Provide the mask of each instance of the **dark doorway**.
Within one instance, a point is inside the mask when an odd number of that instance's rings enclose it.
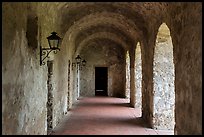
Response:
[[[108,74],[108,70],[107,72],[108,68],[106,67],[95,67],[95,95],[98,96],[105,96],[109,95],[107,93],[107,88]]]

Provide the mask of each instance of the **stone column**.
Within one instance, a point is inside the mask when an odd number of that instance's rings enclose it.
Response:
[[[136,98],[135,93],[136,93],[135,90],[135,48],[129,52],[130,54],[130,105],[133,107],[135,107]]]

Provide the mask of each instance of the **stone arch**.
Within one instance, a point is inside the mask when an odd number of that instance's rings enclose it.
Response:
[[[82,18],[89,15],[93,15],[97,13],[99,15],[98,17],[102,15],[105,12],[109,14],[116,13],[117,13],[119,18],[124,17],[125,17],[129,20],[130,20],[136,24],[138,28],[138,30],[140,30],[145,29],[142,27],[146,25],[145,19],[142,15],[142,14],[137,12],[138,8],[133,6],[135,5],[132,3],[126,2],[128,3],[106,3],[108,2],[94,3],[91,2],[87,3],[62,3],[56,7],[62,11],[63,18],[61,18],[61,20],[60,27],[61,25],[63,29],[64,27],[64,31],[68,30],[70,27],[71,26],[77,22]],[[69,10],[66,9],[68,8]],[[66,26],[65,24],[66,21]]]
[[[121,37],[119,38],[127,43],[127,45],[132,46],[135,44],[135,40],[131,39],[130,35],[129,35],[123,30],[119,28],[119,27],[112,24],[98,24],[93,26],[89,26],[85,29],[83,29],[83,31],[78,32],[78,34],[76,36],[75,45],[79,45],[81,42],[82,41],[88,37],[96,33],[104,32],[111,33],[114,35],[117,35],[117,37]]]
[[[101,38],[105,39],[109,39],[117,43],[123,47],[121,48],[127,49],[130,47],[123,41],[122,41],[120,37],[119,37],[113,33],[103,32],[98,32],[100,33],[96,33],[88,37],[81,42],[78,46],[76,44],[76,48],[77,47],[75,52],[74,52],[76,57],[77,54],[80,54],[80,52],[84,47],[84,46],[88,45],[89,42],[94,39],[101,39]]]
[[[78,46],[76,45],[77,48],[73,55],[75,57],[79,54],[81,54],[81,52],[85,47],[86,46],[90,45],[88,44],[94,41],[99,41],[104,39],[108,39],[113,42],[118,44],[121,48],[126,49],[128,48],[128,45],[124,42],[122,41],[120,37],[119,37],[113,33],[101,32],[97,33],[96,33],[90,36],[85,38]]]
[[[175,122],[174,115],[175,99],[174,82],[174,72],[173,51],[173,46],[169,28],[168,27],[164,22],[159,28],[157,35],[154,52],[153,69],[153,127],[157,129],[173,129],[174,127]]]
[[[130,19],[127,23],[127,20],[124,16],[121,20],[121,15],[119,14],[111,14],[112,16],[106,13],[99,13],[92,15],[88,15],[85,17],[84,17],[78,21],[73,25],[72,25],[66,33],[63,40],[67,42],[62,44],[66,44],[69,43],[68,47],[69,47],[70,51],[69,49],[70,54],[71,52],[73,53],[75,46],[75,40],[77,39],[77,35],[81,32],[88,28],[88,27],[100,25],[110,25],[110,24],[118,29],[123,31],[127,36],[134,40],[135,38],[139,36],[137,32],[135,31],[138,30],[132,21]]]
[[[123,97],[124,97],[125,81],[125,51],[123,47],[118,42],[108,38],[104,37],[96,37],[92,39],[91,39],[85,44],[84,44],[79,53],[80,53],[80,56],[84,58],[87,62],[85,67],[81,69],[81,87],[82,91],[80,95],[83,96],[95,96],[95,80],[94,82],[95,76],[95,67],[108,67],[108,92],[107,90],[108,96]]]

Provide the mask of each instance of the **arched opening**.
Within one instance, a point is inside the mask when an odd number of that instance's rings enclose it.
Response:
[[[170,35],[170,31],[168,27],[164,22],[159,28],[156,40],[154,53],[153,70],[153,108],[154,106],[153,113],[153,125],[155,129],[167,129],[172,130],[174,129],[175,121],[174,114],[175,100],[174,79],[175,75],[174,73],[173,52],[173,47],[172,40]]]
[[[135,96],[136,96],[135,107],[138,111],[139,117],[143,116],[142,115],[141,113],[143,112],[141,111],[142,105],[142,67],[141,52],[140,43],[138,42],[136,46],[135,59],[135,91],[136,89]]]
[[[125,97],[129,99],[130,97],[130,60],[129,51],[127,51],[126,54],[126,84]]]

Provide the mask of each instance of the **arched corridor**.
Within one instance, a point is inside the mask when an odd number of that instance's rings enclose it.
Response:
[[[113,128],[130,131],[130,134],[143,134],[138,132],[137,125],[131,124],[137,117],[131,117],[133,121],[129,120],[125,122],[117,121],[121,113],[122,118],[130,109],[132,113],[140,112],[138,115],[145,125],[143,128],[144,134],[158,133],[157,130],[172,130],[174,135],[198,135],[202,134],[202,3],[196,2],[2,2],[2,135],[46,135],[51,132],[63,123],[66,116],[70,121],[74,117],[78,121],[92,122],[89,119],[76,117],[70,114],[82,115],[89,114],[85,112],[91,112],[91,119],[106,123],[100,120],[100,115],[107,116],[109,120],[116,124],[108,125]],[[82,132],[85,134],[99,134],[102,132],[97,130],[96,132]],[[124,134],[119,131],[116,133],[106,131],[104,134]],[[74,134],[70,127],[64,134]],[[78,107],[85,111],[78,113],[77,105],[80,102]],[[93,111],[89,111],[90,105],[96,106]],[[126,104],[121,104],[120,100],[125,100]],[[86,129],[86,125],[79,125],[83,128]],[[100,105],[96,103],[98,101],[102,101]],[[95,114],[99,118],[93,119]],[[130,124],[131,127],[122,127]],[[99,109],[103,107],[104,112]],[[116,109],[121,108],[121,112]],[[107,112],[112,112],[109,116]],[[92,99],[96,102],[90,102]],[[115,104],[120,104],[119,107]]]

